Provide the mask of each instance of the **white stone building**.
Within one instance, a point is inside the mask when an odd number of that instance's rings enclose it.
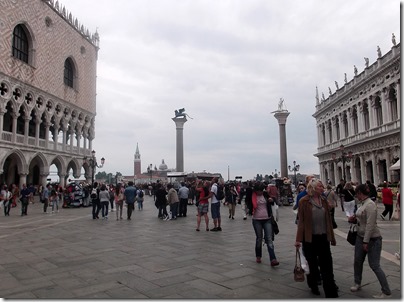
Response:
[[[99,48],[99,33],[92,34],[57,1],[51,0],[5,0],[0,2],[0,183],[15,184],[31,183],[35,185],[45,184],[51,165],[56,165],[61,185],[64,185],[70,171],[76,178],[80,177],[82,167],[84,167],[86,179],[90,179],[91,169],[88,162],[84,160],[84,156],[91,156],[92,142],[95,135],[96,96],[96,77],[97,55]]]
[[[318,150],[316,155],[319,160],[321,180],[331,180],[333,185],[338,184],[341,179],[361,183],[370,180],[377,185],[385,181],[395,182],[399,180],[399,172],[388,169],[400,158],[401,93],[400,86],[401,82],[400,65],[401,46],[397,43],[393,34],[392,43],[392,48],[383,56],[378,46],[377,51],[378,58],[373,64],[369,65],[369,60],[365,57],[365,68],[360,74],[354,65],[354,78],[348,82],[345,74],[345,83],[340,88],[335,81],[336,91],[332,93],[330,87],[328,97],[316,95],[316,111],[313,115],[317,122]]]

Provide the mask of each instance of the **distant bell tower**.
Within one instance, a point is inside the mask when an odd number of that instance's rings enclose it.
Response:
[[[141,161],[140,154],[138,146],[138,142],[137,144],[136,148],[136,152],[134,156],[134,176],[136,177],[140,175],[141,175]]]

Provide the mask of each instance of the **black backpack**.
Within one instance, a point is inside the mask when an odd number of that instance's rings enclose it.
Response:
[[[144,195],[143,190],[140,190],[139,195],[140,198],[143,198]]]
[[[222,185],[217,184],[217,192],[216,197],[218,201],[219,199],[219,201],[224,199],[225,198],[224,189]]]

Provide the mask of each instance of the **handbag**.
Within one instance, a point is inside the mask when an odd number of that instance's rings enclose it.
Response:
[[[301,262],[300,254],[298,249],[296,247],[296,257],[294,271],[294,280],[297,282],[304,282],[305,280],[305,275],[304,277],[305,272],[302,267]]]
[[[356,225],[352,224],[351,225],[347,235],[347,240],[351,245],[355,245],[356,241],[357,235]]]
[[[275,216],[271,216],[271,219],[270,219],[272,226],[273,233],[276,235],[279,233],[279,228],[277,223],[274,217]]]

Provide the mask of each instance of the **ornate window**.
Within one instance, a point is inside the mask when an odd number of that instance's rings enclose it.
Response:
[[[336,140],[339,141],[340,139],[340,126],[338,117],[337,116],[335,123],[336,136]]]
[[[377,97],[375,101],[375,106],[376,118],[376,122],[377,126],[382,126],[383,122],[382,106],[380,97]]]
[[[73,86],[74,82],[74,66],[72,60],[69,58],[65,60],[64,69],[64,84],[72,88],[75,86]]]
[[[353,123],[353,130],[354,134],[358,134],[359,130],[358,123],[358,119],[357,110],[355,106],[353,109],[352,119]]]
[[[398,120],[397,100],[396,93],[397,93],[395,89],[392,86],[389,91],[389,97],[390,103],[389,101],[391,114],[392,121],[394,121]]]
[[[364,103],[363,108],[364,125],[365,131],[369,130],[370,128],[370,124],[369,111],[369,107],[367,103]]]
[[[22,25],[17,25],[14,29],[13,33],[13,37],[12,54],[14,57],[26,63],[28,63],[29,57],[29,42],[28,37]]]
[[[348,124],[347,115],[348,114],[344,113],[343,118],[344,134],[344,136],[346,139],[349,135],[349,131]]]

